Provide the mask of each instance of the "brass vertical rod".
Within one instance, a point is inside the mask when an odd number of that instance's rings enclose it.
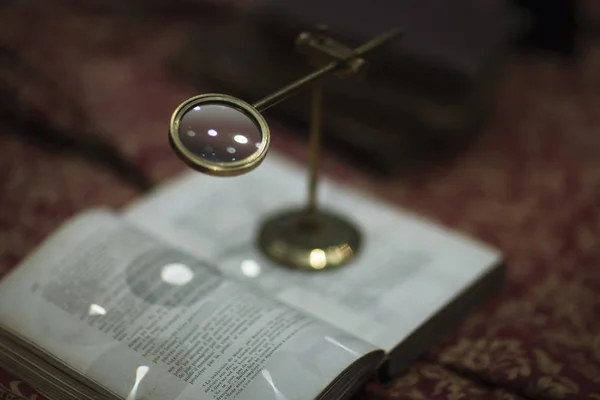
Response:
[[[310,214],[315,215],[318,209],[317,200],[318,179],[319,169],[319,163],[321,156],[321,151],[323,116],[323,100],[324,78],[313,81],[311,105],[311,115],[309,145],[309,176],[307,209]]]

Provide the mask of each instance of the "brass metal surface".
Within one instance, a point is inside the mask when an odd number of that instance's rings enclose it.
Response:
[[[319,163],[321,155],[321,135],[323,119],[323,99],[324,81],[321,79],[313,82],[311,112],[311,122],[309,144],[309,169],[308,192],[308,199],[307,208],[310,213],[317,213],[317,193],[318,181]]]
[[[309,146],[308,191],[306,209],[290,211],[271,218],[263,223],[259,236],[259,248],[268,257],[275,262],[289,267],[309,271],[320,271],[343,266],[353,259],[359,249],[360,237],[359,231],[349,222],[340,216],[325,212],[318,207],[318,191],[319,165],[321,157],[323,113],[323,98],[325,75],[312,80],[311,116]],[[322,27],[315,33],[302,33],[297,40],[297,49],[307,57],[309,63],[314,66],[341,73],[340,78],[357,74],[365,64],[364,60],[354,55],[354,51],[326,36],[326,27]]]
[[[339,78],[346,78],[356,76],[362,76],[366,73],[367,65],[366,59],[356,56],[352,58],[353,49],[341,43],[328,35],[328,29],[326,25],[322,25],[317,28],[316,32],[304,32],[299,35],[296,41],[296,47],[297,51],[306,56],[310,64],[316,68],[321,68],[332,62],[343,60],[350,57],[343,65],[333,72],[333,75]]]
[[[350,223],[339,216],[322,210],[315,214],[311,214],[305,209],[284,212],[266,220],[259,232],[258,243],[259,249],[274,262],[287,267],[309,271],[320,271],[340,267],[353,260],[360,247],[361,239],[359,231]]]
[[[246,173],[257,167],[262,161],[266,155],[270,144],[270,130],[263,116],[251,105],[239,99],[232,96],[221,94],[205,94],[193,97],[185,101],[177,108],[173,114],[170,122],[169,137],[170,144],[178,156],[189,166],[194,169],[207,174],[217,176],[234,176]],[[253,119],[261,131],[263,139],[256,152],[244,159],[230,162],[215,162],[209,161],[197,156],[184,147],[179,137],[179,127],[181,119],[186,113],[195,107],[204,104],[220,104],[237,109]]]

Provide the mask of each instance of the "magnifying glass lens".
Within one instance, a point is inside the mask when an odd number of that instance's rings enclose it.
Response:
[[[260,128],[252,117],[232,106],[217,103],[198,105],[190,109],[182,116],[179,124],[178,135],[182,145],[197,158],[214,163],[226,163],[240,161],[251,156],[257,152],[264,139]]]

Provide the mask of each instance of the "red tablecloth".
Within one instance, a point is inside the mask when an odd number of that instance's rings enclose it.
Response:
[[[600,399],[600,72],[600,42],[590,42],[580,61],[571,65],[548,60],[510,59],[501,81],[496,111],[480,138],[462,155],[424,173],[384,181],[365,174],[331,156],[323,164],[327,174],[493,244],[506,252],[510,277],[506,288],[472,315],[451,335],[386,388],[372,382],[358,397],[362,399],[515,399]],[[2,22],[0,30],[9,44],[19,42],[27,60],[58,81],[67,92],[81,103],[105,136],[158,183],[184,168],[168,147],[166,136],[167,122],[175,106],[194,92],[171,83],[157,61],[172,50],[180,28],[155,29],[146,23],[108,22],[98,17],[73,16],[60,8],[40,5],[35,10],[26,7]],[[134,190],[102,168],[75,157],[49,153],[13,137],[0,134],[0,274],[4,274],[32,250],[66,218],[95,204],[118,208],[138,196]],[[0,371],[0,399],[43,399],[18,378]],[[277,126],[273,133],[274,146],[294,158],[305,159],[305,145]]]

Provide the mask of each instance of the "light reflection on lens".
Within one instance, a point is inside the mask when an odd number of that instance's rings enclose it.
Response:
[[[261,130],[255,120],[247,114],[232,106],[224,106],[219,103],[209,103],[191,108],[181,117],[178,135],[182,144],[186,149],[197,157],[206,161],[215,162],[231,162],[242,160],[255,154],[262,144],[263,139]]]
[[[244,144],[248,143],[248,139],[243,135],[239,134],[234,136],[234,139],[237,143]]]

